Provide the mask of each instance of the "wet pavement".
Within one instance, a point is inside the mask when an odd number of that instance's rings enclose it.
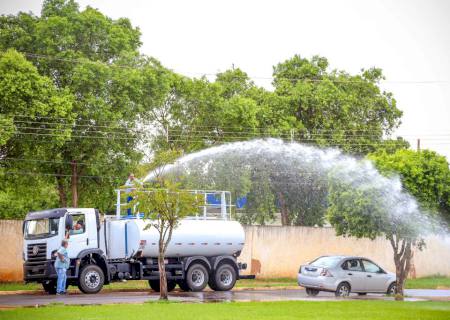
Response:
[[[156,300],[159,298],[159,293],[138,291],[140,292],[108,292],[91,295],[87,295],[79,293],[73,293],[63,296],[56,296],[44,294],[16,294],[0,295],[0,307],[17,306],[29,306],[46,305],[52,303],[57,303],[83,305],[115,304],[116,303],[143,303],[147,301]],[[244,290],[225,292],[216,292],[212,291],[198,292],[173,292],[169,294],[169,299],[173,301],[188,302],[214,302],[237,301],[277,301],[298,300],[317,301],[340,300],[348,300],[344,299],[336,298],[333,293],[322,292],[316,297],[307,297],[305,290]],[[431,290],[413,289],[405,292],[409,300],[415,301],[420,300],[439,300],[450,301],[450,290]],[[352,294],[349,299],[389,300],[394,298],[379,294],[369,294],[365,296],[360,296]]]

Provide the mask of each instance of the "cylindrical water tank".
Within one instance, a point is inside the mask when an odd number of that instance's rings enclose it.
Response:
[[[206,256],[231,255],[242,250],[245,240],[245,234],[241,224],[235,221],[220,220],[188,219],[183,219],[173,231],[172,238],[167,249],[165,256],[167,257]],[[127,221],[128,252],[136,252],[141,249],[143,257],[158,257],[159,232],[153,227],[144,230],[149,221],[140,219]]]

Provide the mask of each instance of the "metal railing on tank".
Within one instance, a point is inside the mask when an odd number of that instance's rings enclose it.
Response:
[[[231,220],[231,211],[234,206],[232,204],[231,193],[230,191],[208,190],[185,190],[185,191],[196,195],[200,203],[198,212],[194,212],[185,218],[192,219],[212,219]],[[122,188],[120,189],[116,189],[116,219],[131,218],[141,218],[145,215],[139,212],[138,204],[132,208],[126,208],[132,199],[130,192],[136,188]],[[144,192],[154,192],[154,189],[144,189]],[[125,198],[126,202],[122,202]]]

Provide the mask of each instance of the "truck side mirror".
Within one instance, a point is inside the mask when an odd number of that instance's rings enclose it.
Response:
[[[65,228],[66,230],[70,230],[73,229],[73,220],[71,215],[66,215],[65,222]]]

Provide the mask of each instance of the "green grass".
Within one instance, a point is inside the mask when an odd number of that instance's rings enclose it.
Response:
[[[296,279],[288,278],[275,278],[271,279],[257,279],[249,280],[245,279],[237,281],[236,286],[237,287],[246,287],[250,288],[259,287],[275,287],[294,286],[298,286],[297,281]]]
[[[248,280],[244,279],[237,282],[236,287],[241,288],[261,288],[278,287],[297,286],[296,279],[288,278],[277,278],[273,279],[262,279]],[[406,288],[411,289],[427,289],[446,288],[450,289],[450,277],[440,276],[435,276],[413,279],[408,279],[406,283]],[[104,289],[110,290],[143,289],[148,289],[149,287],[148,282],[144,280],[139,281],[116,282],[104,286]],[[41,290],[42,288],[40,284],[33,283],[29,284],[15,283],[0,283],[0,291],[31,290]],[[76,290],[75,286],[69,288]]]
[[[208,319],[220,320],[225,319],[319,319],[350,319],[379,320],[394,319],[398,320],[413,319],[450,319],[450,302],[407,302],[385,301],[337,301],[333,302],[297,301],[287,301],[285,302],[207,303],[161,303],[157,302],[141,304],[121,304],[98,306],[53,306],[34,308],[22,308],[0,311],[0,319],[18,320],[23,319],[69,320],[74,319],[92,320],[97,319],[121,320],[136,316],[139,320],[152,319],[182,319],[193,318],[197,320]]]
[[[17,282],[1,282],[0,285],[0,291],[7,291],[26,290],[33,290],[42,289],[42,286],[39,284],[34,283],[26,284],[21,283]]]
[[[436,276],[425,277],[421,278],[414,279],[410,279],[406,281],[406,288],[411,289],[428,289],[445,288],[450,289],[450,277],[448,277],[436,275]]]

